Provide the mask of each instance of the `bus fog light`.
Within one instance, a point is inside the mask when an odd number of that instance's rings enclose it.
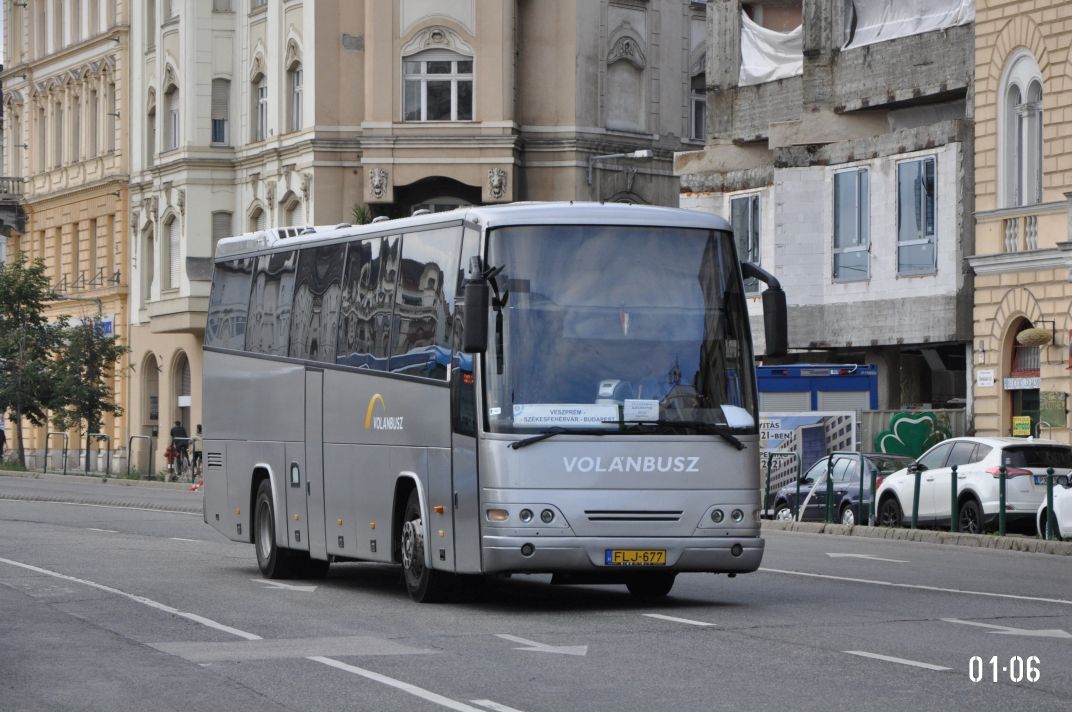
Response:
[[[736,509],[732,511],[731,516],[734,522],[739,523],[743,521],[744,517],[744,513],[740,509]]]
[[[494,522],[503,522],[508,520],[509,516],[509,512],[504,509],[488,509],[486,513],[489,521]]]
[[[731,554],[735,557],[740,557],[743,552],[743,548],[741,544],[735,543],[731,548]]]
[[[549,509],[543,509],[540,515],[541,521],[546,524],[550,524],[555,518],[555,512]]]
[[[712,521],[717,524],[722,522],[724,518],[724,514],[722,510],[718,509],[712,510],[711,517]]]
[[[521,546],[521,554],[526,557],[529,557],[533,555],[535,547],[531,543],[527,543]]]
[[[527,509],[522,509],[519,513],[519,518],[522,523],[527,523],[531,522],[534,516],[532,510],[525,508]]]

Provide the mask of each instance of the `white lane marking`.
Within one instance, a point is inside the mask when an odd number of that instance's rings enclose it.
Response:
[[[187,538],[173,537],[168,538],[174,541],[186,542],[197,543],[201,543],[201,540],[191,539]]]
[[[0,564],[5,564],[56,578],[81,584],[137,602],[152,608],[166,612],[219,631],[227,633],[246,640],[263,640],[261,636],[222,624],[205,617],[176,609],[143,596],[128,593],[111,587],[28,564],[6,559],[0,557]],[[485,712],[479,708],[470,706],[407,683],[370,671],[359,668],[329,658],[317,656],[307,659],[345,671],[353,673],[459,712]]]
[[[1072,634],[1060,629],[1025,629],[951,618],[942,618],[941,620],[945,622],[991,629],[991,634],[1014,635],[1030,637],[1042,637],[1072,639]]]
[[[506,634],[496,634],[497,637],[526,646],[514,649],[518,650],[536,652],[554,653],[579,656],[585,656],[587,652],[587,645],[573,646],[553,646]]]
[[[938,671],[949,671],[951,668],[900,658],[862,651],[842,651],[845,653],[852,655],[869,658],[931,670]]]
[[[909,561],[884,558],[872,555],[844,553],[827,553],[827,556],[833,558],[855,558],[878,561],[896,563],[909,563]]]
[[[265,585],[270,588],[288,590],[300,592],[312,592],[317,589],[318,585],[303,585],[289,584],[277,581],[266,579],[251,579],[251,581]]]
[[[673,622],[682,623],[697,626],[714,626],[715,624],[707,622],[699,621],[676,617],[659,614],[654,614],[646,613],[641,615],[651,618]]]
[[[96,528],[87,528],[87,530],[105,533],[120,533],[116,530],[112,530]]]
[[[31,500],[14,498],[0,497],[0,501],[37,504],[57,504],[69,506],[76,506],[98,508],[120,509],[182,515],[187,516],[203,517],[203,513],[198,513],[156,508],[127,506],[119,505],[109,505],[95,504],[67,501],[45,500]]]
[[[765,572],[841,581],[929,591],[1000,598],[1065,605],[1072,605],[1072,600],[1058,599],[966,590],[911,584],[828,575],[806,572],[792,571],[761,567],[759,571]]]
[[[479,708],[473,707],[411,684],[368,670],[326,657],[314,656],[307,659],[381,683],[436,704],[461,712],[484,712]]]
[[[0,558],[0,563],[6,564],[63,580],[82,584],[99,590],[126,598],[149,607],[181,617],[219,631],[228,633],[247,640],[261,640],[261,637],[217,622],[199,615],[183,611],[151,599],[104,585],[35,566],[7,559]]]
[[[495,712],[522,712],[514,708],[489,700],[470,700],[471,703],[482,706]]]

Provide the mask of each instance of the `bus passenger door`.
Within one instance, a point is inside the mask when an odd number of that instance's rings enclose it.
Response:
[[[307,369],[306,373],[305,404],[305,442],[306,466],[304,494],[307,500],[307,518],[310,555],[314,558],[327,559],[325,520],[324,476],[323,467],[323,386],[324,374],[322,370]]]
[[[479,491],[476,427],[476,392],[472,365],[474,356],[455,352],[450,380],[451,408],[451,439],[453,507],[455,555],[455,569],[457,573],[480,573],[482,569],[479,503]]]

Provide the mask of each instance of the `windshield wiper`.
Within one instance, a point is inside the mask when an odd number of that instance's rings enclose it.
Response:
[[[516,450],[550,438],[560,434],[571,434],[594,435],[603,436],[617,431],[602,429],[583,429],[567,428],[559,426],[555,426],[543,432],[524,439],[510,443],[509,447]]]
[[[603,421],[609,423],[614,423],[622,426],[651,427],[674,431],[681,429],[693,429],[698,430],[705,434],[717,434],[740,451],[747,447],[734,435],[728,427],[702,421],[680,420],[669,420],[661,419],[652,421]]]

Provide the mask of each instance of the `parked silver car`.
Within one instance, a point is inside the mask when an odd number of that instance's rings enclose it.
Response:
[[[1057,475],[1068,475],[1072,470],[1072,446],[1052,441],[1017,438],[989,437],[963,437],[946,440],[930,449],[909,466],[885,478],[877,490],[879,524],[886,526],[901,526],[911,519],[913,508],[914,472],[921,471],[918,520],[921,525],[948,527],[951,513],[951,467],[957,464],[958,531],[979,533],[993,529],[997,522],[999,507],[999,467],[1006,466],[1006,520],[1008,525],[1023,524],[1023,519],[1034,520],[1039,507],[1045,498],[1047,468],[1053,467]]]

